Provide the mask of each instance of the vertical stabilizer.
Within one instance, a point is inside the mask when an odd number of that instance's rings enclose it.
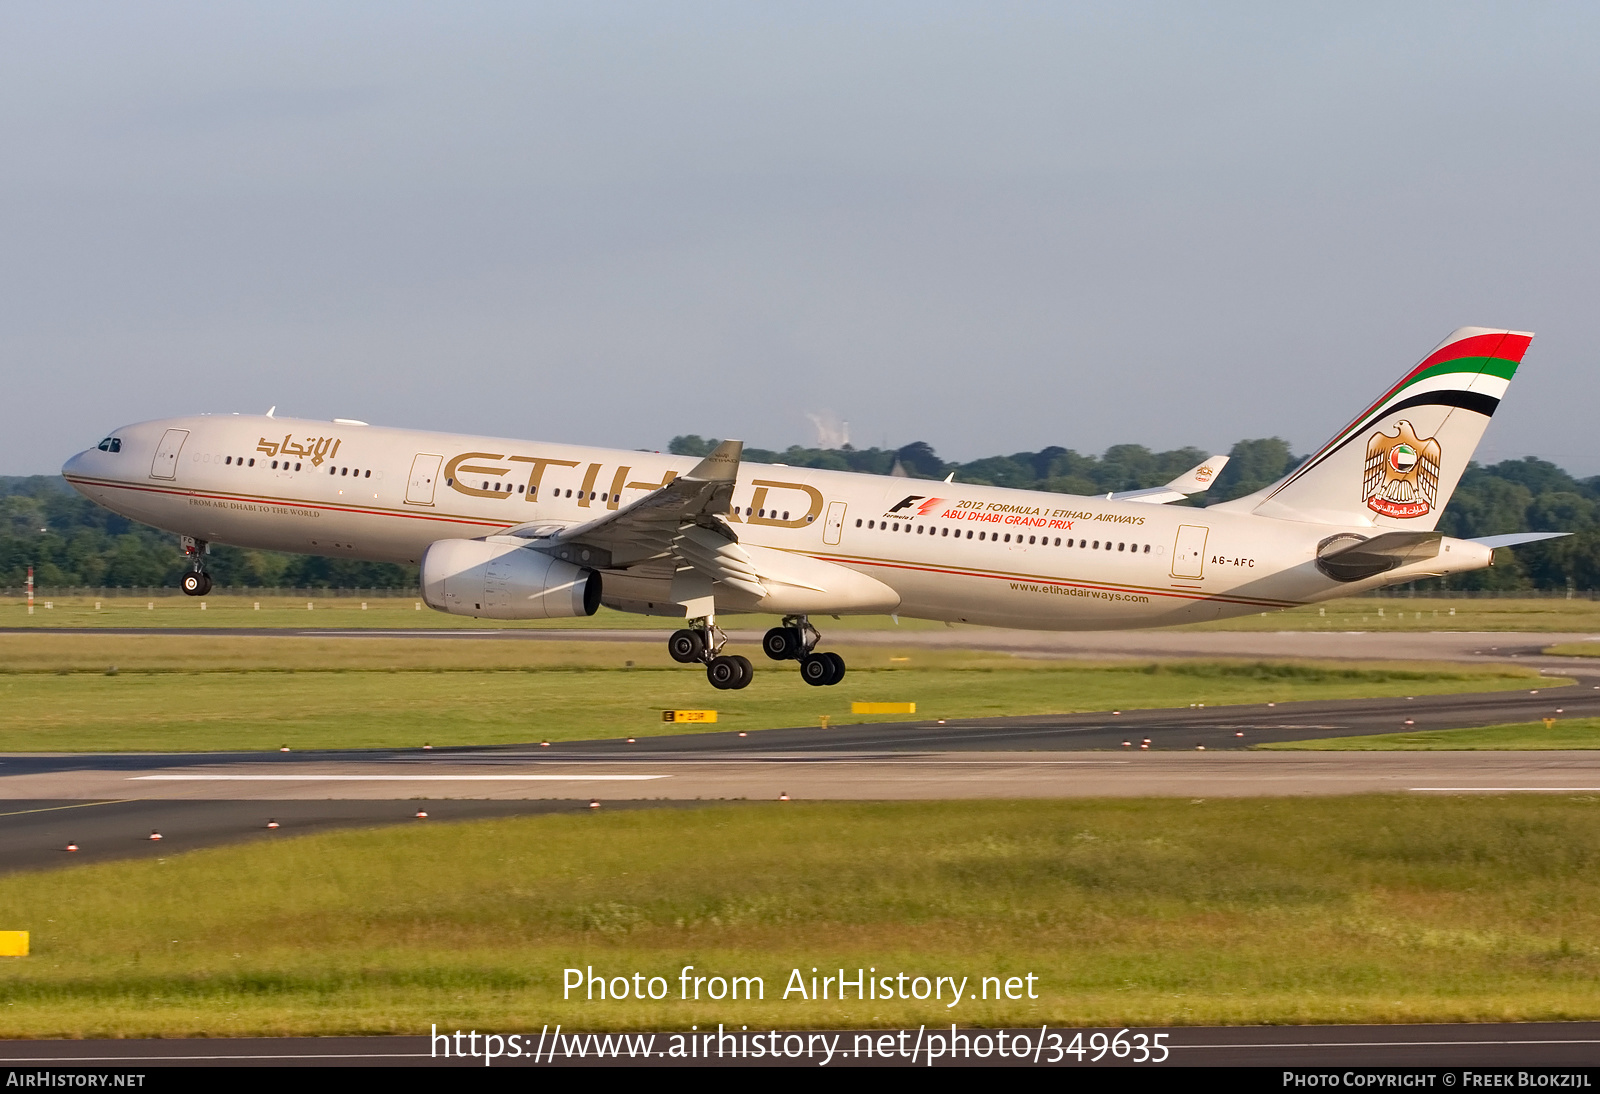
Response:
[[[1385,529],[1433,530],[1533,337],[1525,332],[1469,327],[1457,330],[1305,462],[1271,487],[1219,507],[1277,518],[1329,524],[1368,524]]]

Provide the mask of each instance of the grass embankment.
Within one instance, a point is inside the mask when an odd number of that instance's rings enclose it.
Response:
[[[1554,645],[1546,648],[1543,652],[1549,655],[1579,657],[1600,657],[1600,642],[1583,642],[1581,643],[1567,643]]]
[[[218,595],[199,598],[169,595],[157,597],[71,597],[39,598],[34,615],[28,616],[22,599],[0,598],[0,627],[58,628],[276,628],[442,630],[471,629],[567,630],[622,629],[666,633],[682,624],[670,618],[640,616],[601,608],[593,618],[518,621],[478,620],[435,612],[413,598],[287,597]],[[1187,626],[1176,629],[1267,631],[1417,631],[1600,632],[1600,601],[1536,599],[1461,600],[1395,597],[1361,598]],[[942,623],[904,618],[897,623],[888,616],[827,618],[824,631],[945,629]],[[778,623],[777,616],[725,616],[724,626],[742,630],[764,630]],[[987,628],[956,625],[956,629],[982,634]]]
[[[341,833],[0,878],[4,926],[32,930],[33,956],[0,964],[0,1037],[425,1032],[430,1025],[536,1034],[545,1022],[575,1029],[938,1025],[1130,1025],[1231,1023],[1568,1020],[1600,1018],[1600,802],[1593,798],[1428,799],[1371,796],[1337,799],[968,802],[871,804],[791,803],[519,819]],[[953,1010],[931,1001],[783,1001],[791,969],[817,969],[971,978],[1037,975],[1037,1000],[965,1000]],[[672,991],[663,1002],[562,1001],[562,969],[591,967],[608,976],[662,976]],[[703,976],[762,976],[764,1001],[678,1001],[682,965]]]
[[[758,660],[756,680],[742,692],[715,692],[698,668],[673,664],[658,643],[471,642],[420,638],[387,639],[200,637],[153,635],[0,635],[0,751],[151,751],[439,746],[653,735],[680,730],[659,721],[663,708],[717,709],[721,731],[814,725],[826,714],[832,724],[1086,711],[1500,690],[1527,686],[1531,669],[1451,665],[1223,662],[1095,663],[1018,658],[999,653],[839,646],[852,668],[843,684],[829,689],[804,685],[794,664]],[[854,701],[916,702],[915,716],[850,715],[850,703]]]
[[[1254,747],[1271,750],[1360,751],[1587,750],[1600,748],[1600,719],[1594,718],[1557,719],[1551,726],[1536,722],[1444,730],[1423,731],[1263,744]]]
[[[1399,596],[1380,598],[1354,598],[1318,605],[1186,626],[1185,630],[1376,632],[1444,631],[1453,632],[1571,632],[1600,631],[1600,601],[1547,599],[1492,599],[1470,600]]]

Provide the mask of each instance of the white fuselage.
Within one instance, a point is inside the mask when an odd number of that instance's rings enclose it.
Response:
[[[1183,623],[1285,608],[1449,570],[1436,559],[1359,582],[1337,583],[1315,568],[1317,545],[1343,528],[1240,513],[744,462],[740,467],[729,521],[741,543],[800,554],[868,574],[895,590],[905,616],[1031,629],[1115,629]],[[693,457],[325,422],[233,415],[193,417],[142,423],[116,431],[120,451],[87,450],[72,458],[62,472],[77,490],[115,512],[175,533],[224,545],[414,564],[434,540],[486,537],[520,525],[576,526],[642,497],[695,466]],[[680,615],[662,582],[603,570],[603,603],[620,609]],[[1369,536],[1371,525],[1347,529]]]

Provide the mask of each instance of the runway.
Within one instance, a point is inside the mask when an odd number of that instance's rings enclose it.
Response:
[[[938,1066],[1187,1067],[1323,1068],[1431,1068],[1450,1073],[1416,1085],[1438,1089],[1456,1086],[1517,1085],[1515,1074],[1497,1084],[1478,1078],[1482,1069],[1526,1068],[1586,1071],[1600,1061],[1600,1022],[1514,1024],[1254,1027],[1147,1027],[1125,1032],[1159,1038],[1170,1052],[1162,1063],[1118,1059],[1108,1051],[1096,1062],[1088,1051],[1081,1060],[1069,1053],[1053,1061],[1051,1051],[1032,1052],[1039,1042],[1040,1026],[1006,1031],[1008,1042],[1025,1037],[1029,1052],[1001,1056],[993,1051],[997,1030],[961,1029],[959,1036],[991,1038],[985,1058],[936,1059]],[[90,1068],[132,1071],[176,1067],[485,1067],[483,1057],[436,1056],[429,1036],[79,1040],[0,1042],[0,1069]],[[744,1058],[727,1056],[677,1060],[665,1055],[672,1031],[658,1032],[649,1055],[569,1055],[536,1029],[521,1032],[530,1050],[516,1058],[497,1058],[495,1068],[598,1066],[770,1066],[815,1067],[825,1064],[820,1046],[813,1056]],[[931,1066],[924,1054],[857,1055],[858,1045],[878,1045],[887,1030],[828,1031],[836,1050],[825,1066]],[[1046,1044],[1058,1033],[1064,1046],[1080,1031],[1088,1044],[1097,1032],[1109,1041],[1119,1030],[1045,1028]],[[909,1030],[905,1049],[926,1043],[926,1033],[949,1036],[949,1026],[925,1031]],[[818,1030],[781,1031],[776,1044],[797,1033],[803,1046]],[[586,1049],[594,1044],[585,1031],[577,1035]],[[1273,1086],[1286,1085],[1274,1074]],[[1590,1085],[1580,1073],[1578,1086]]]
[[[584,809],[595,799],[603,806],[750,800],[896,800],[1171,796],[1224,797],[1370,793],[1600,793],[1600,751],[1467,752],[1247,752],[1248,747],[1267,742],[1600,715],[1600,685],[1585,682],[1490,693],[984,719],[798,728],[482,748],[178,754],[8,754],[0,758],[0,871],[111,857],[137,857],[261,836],[276,818],[275,836],[339,826],[400,823],[426,802],[433,820]]]

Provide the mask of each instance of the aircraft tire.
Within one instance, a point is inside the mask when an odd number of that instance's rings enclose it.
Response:
[[[793,628],[775,627],[766,632],[763,641],[763,650],[770,659],[777,661],[793,659],[800,655],[801,639],[798,630]]]
[[[825,683],[828,686],[836,685],[842,681],[846,673],[846,664],[842,656],[834,652],[829,651],[819,655],[829,661],[832,671]]]
[[[800,672],[803,680],[813,686],[824,686],[833,681],[835,669],[830,657],[825,654],[811,654],[800,659]]]
[[[679,663],[692,663],[700,661],[705,648],[703,639],[699,632],[687,629],[680,629],[672,634],[668,641],[669,655]]]
[[[723,691],[740,687],[742,681],[748,682],[747,670],[742,668],[734,656],[718,656],[709,662],[706,669],[708,681],[713,687]]]
[[[753,665],[749,660],[741,655],[730,655],[729,659],[737,663],[741,673],[739,680],[729,686],[729,690],[739,690],[748,686],[753,681]]]
[[[183,576],[181,583],[182,590],[186,595],[195,596],[205,595],[210,589],[210,582],[207,575],[199,571],[190,571]]]

